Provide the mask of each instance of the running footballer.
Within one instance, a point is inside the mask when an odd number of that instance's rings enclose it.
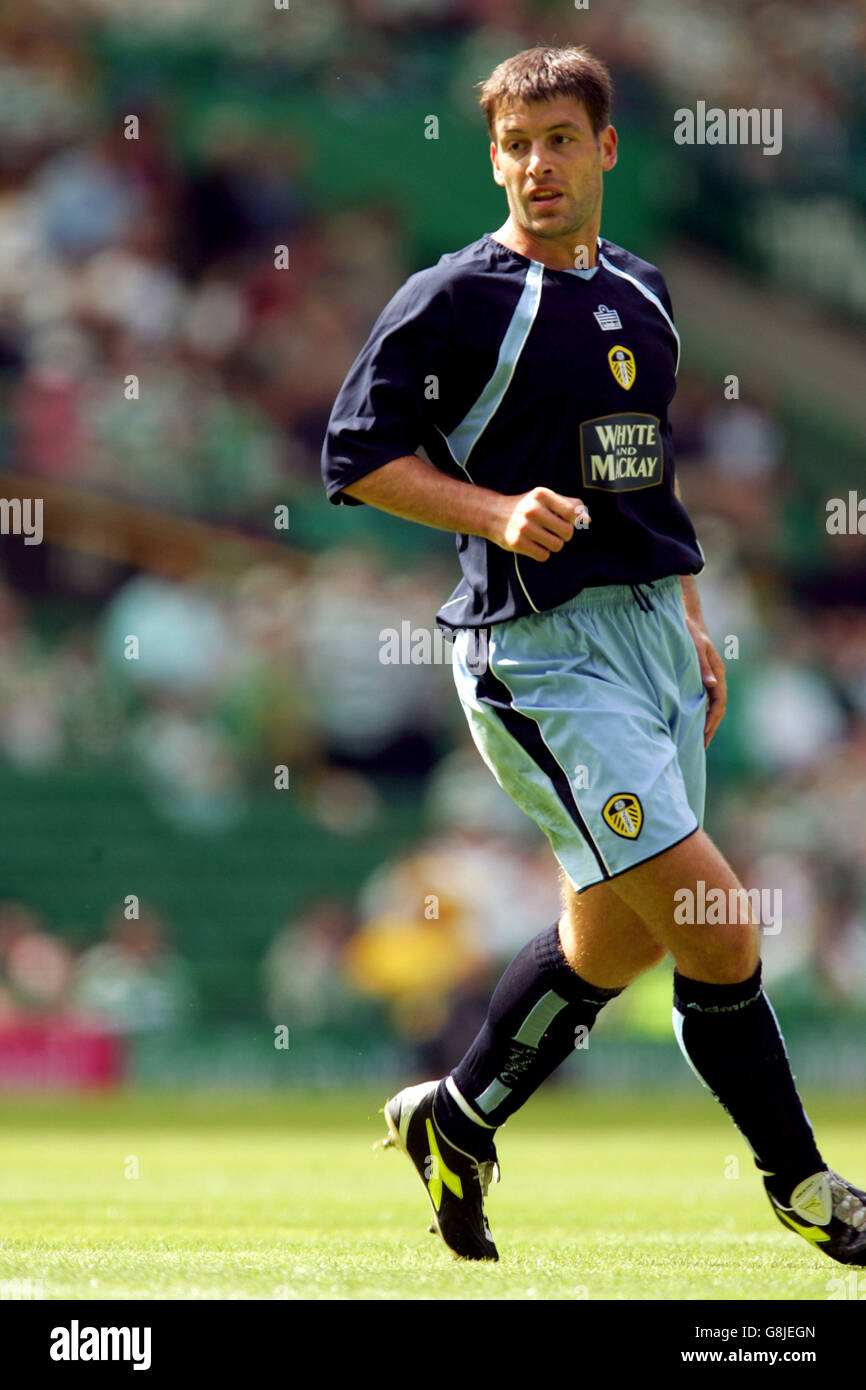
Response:
[[[603,1006],[670,951],[675,961],[673,1027],[687,1062],[720,1102],[750,1145],[773,1209],[784,1225],[842,1264],[866,1265],[866,1194],[827,1168],[796,1090],[775,1015],[762,988],[758,929],[736,875],[703,830],[706,748],[725,712],[725,673],[705,628],[694,581],[704,557],[676,488],[668,409],[674,393],[680,343],[660,270],[600,236],[603,176],[617,163],[617,135],[610,121],[611,84],[607,68],[585,48],[534,48],[501,63],[481,87],[494,179],[505,191],[509,215],[500,228],[412,276],[385,308],[335,401],[323,453],[323,476],[331,502],[372,505],[406,519],[455,532],[463,577],[436,617],[454,636],[454,678],[476,745],[498,782],[547,835],[562,871],[563,915],[517,954],[493,994],[482,1030],[449,1076],[402,1090],[384,1106],[389,1141],[405,1150],[426,1187],[437,1231],[455,1255],[480,1261],[499,1258],[482,1205],[497,1169],[495,1133],[572,1051],[577,1027],[590,1029]],[[678,925],[674,894],[702,882],[739,906],[728,925]]]

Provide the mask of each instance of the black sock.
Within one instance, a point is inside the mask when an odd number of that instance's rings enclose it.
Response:
[[[435,1117],[455,1144],[480,1157],[489,1152],[494,1130],[522,1105],[540,1085],[586,1038],[601,1008],[622,989],[601,989],[586,982],[571,969],[561,948],[557,923],[528,943],[508,966],[492,997],[485,1023],[464,1058],[438,1089],[435,1100]]]
[[[797,1092],[778,1023],[761,986],[760,962],[753,976],[744,982],[728,985],[698,982],[674,972],[674,1027],[682,1052],[702,1081],[721,1103],[753,1150],[756,1165],[768,1178],[768,1188],[785,1204],[797,1183],[826,1167],[815,1143],[813,1132]]]

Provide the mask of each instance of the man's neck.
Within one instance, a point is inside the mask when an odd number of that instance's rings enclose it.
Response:
[[[587,269],[596,266],[599,224],[577,230],[559,239],[546,239],[536,238],[513,222],[510,217],[496,232],[491,234],[493,238],[510,249],[553,270]]]

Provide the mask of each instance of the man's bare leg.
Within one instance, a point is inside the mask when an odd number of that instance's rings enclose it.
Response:
[[[760,958],[760,938],[758,925],[753,922],[740,893],[742,887],[733,870],[716,846],[702,830],[696,830],[693,835],[661,854],[612,880],[610,886],[613,892],[644,921],[648,929],[673,955],[678,971],[688,978],[707,983],[734,984],[748,979],[754,974]],[[735,921],[719,924],[678,924],[675,919],[676,893],[684,888],[699,896],[698,885],[702,881],[705,894],[716,888],[723,890],[726,904],[732,902],[732,889]]]
[[[793,1080],[778,1023],[761,986],[759,925],[752,920],[748,900],[730,865],[703,831],[699,831],[665,852],[612,880],[609,887],[646,925],[648,932],[671,952],[675,960],[673,1021],[678,1042],[689,1064],[726,1109],[750,1145],[759,1170],[768,1176],[768,1189],[785,1203],[799,1183],[825,1168]],[[705,901],[715,888],[723,890],[725,909],[722,923],[677,922],[676,908],[684,889],[694,894],[693,902]]]
[[[586,981],[605,989],[622,989],[665,957],[668,948],[651,933],[645,922],[617,893],[611,883],[600,883],[578,894],[562,876],[563,914],[558,924],[561,946],[571,968]]]
[[[561,919],[527,945],[508,967],[494,994],[483,1029],[455,1071],[443,1081],[404,1091],[388,1102],[391,1128],[415,1125],[418,1137],[406,1147],[418,1171],[425,1173],[430,1141],[418,1127],[424,1119],[474,1194],[473,1202],[449,1202],[449,1245],[470,1258],[498,1258],[480,1206],[487,1186],[473,1175],[493,1172],[495,1131],[572,1051],[578,1026],[583,1023],[581,1044],[604,1004],[670,951],[675,958],[673,1019],[680,1047],[696,1074],[717,1097],[750,1144],[778,1219],[839,1262],[866,1265],[866,1194],[826,1168],[796,1090],[775,1016],[761,987],[759,924],[751,920],[748,901],[731,867],[702,830],[680,844],[608,882],[577,893],[565,886]],[[677,893],[684,888],[705,902],[715,887],[723,891],[729,922],[684,924],[676,920]]]

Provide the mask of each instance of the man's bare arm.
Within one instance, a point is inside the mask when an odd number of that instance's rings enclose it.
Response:
[[[705,625],[695,582],[693,575],[682,575],[681,580],[684,606],[688,618],[705,630]],[[674,492],[678,500],[682,501],[678,478],[674,477]]]
[[[699,656],[703,682],[707,692],[708,703],[704,734],[704,745],[708,746],[725,713],[727,701],[726,676],[724,664],[707,633],[694,575],[680,575],[687,626]],[[675,478],[674,486],[676,496],[681,500],[678,482]]]
[[[705,623],[702,612],[694,575],[680,575],[685,610],[688,619],[705,629]]]
[[[436,528],[482,537],[508,551],[544,562],[573,536],[576,525],[589,525],[589,513],[579,498],[568,498],[542,487],[511,497],[446,475],[414,454],[393,460],[343,489],[351,496],[394,515]]]

